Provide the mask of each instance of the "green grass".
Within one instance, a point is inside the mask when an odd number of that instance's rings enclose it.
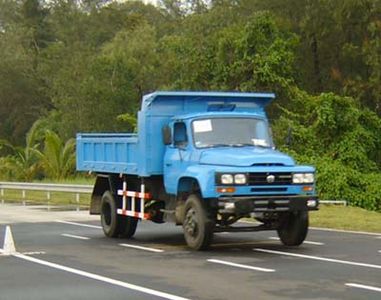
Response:
[[[361,208],[355,207],[332,205],[321,205],[319,211],[313,212],[310,213],[310,226],[317,227],[340,229],[348,230],[361,231],[373,232],[381,234],[381,213],[377,212],[369,211]]]

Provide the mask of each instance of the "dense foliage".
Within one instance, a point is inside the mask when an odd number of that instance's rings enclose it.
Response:
[[[139,1],[75,0],[0,0],[0,177],[4,179],[31,180],[44,177],[61,178],[71,175],[74,169],[73,138],[78,131],[133,131],[135,126],[134,117],[139,107],[142,95],[155,90],[275,91],[277,99],[268,110],[274,126],[274,134],[278,147],[293,154],[299,162],[315,164],[318,170],[318,186],[321,199],[349,199],[352,204],[375,210],[381,209],[381,0],[161,0],[158,6],[146,5]],[[292,142],[286,145],[286,139]]]

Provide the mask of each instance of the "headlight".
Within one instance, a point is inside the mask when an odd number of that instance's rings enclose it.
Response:
[[[308,173],[304,174],[304,182],[307,183],[313,183],[314,181],[314,174],[312,173]]]
[[[304,182],[303,179],[304,175],[303,177],[303,174],[298,173],[294,174],[293,175],[293,179],[292,177],[293,183],[298,184],[300,184]]]
[[[294,184],[300,184],[309,183],[313,183],[314,181],[314,174],[312,173],[294,173],[293,176],[292,180]]]
[[[231,174],[222,174],[221,177],[221,183],[224,184],[233,184],[233,175]]]
[[[234,176],[234,180],[235,184],[246,184],[247,180],[247,178],[245,174],[235,174]]]

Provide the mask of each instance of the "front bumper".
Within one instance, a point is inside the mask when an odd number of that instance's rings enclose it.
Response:
[[[311,195],[280,195],[274,196],[265,195],[261,196],[224,196],[218,198],[219,213],[233,213],[237,215],[244,215],[257,212],[272,212],[295,211],[317,210],[319,203],[317,196]]]

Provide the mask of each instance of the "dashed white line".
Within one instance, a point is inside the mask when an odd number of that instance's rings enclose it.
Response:
[[[52,268],[64,271],[99,281],[111,284],[117,286],[122,287],[144,293],[167,299],[174,300],[189,300],[189,299],[182,297],[159,291],[129,283],[102,276],[77,269],[72,268],[42,260],[27,256],[22,254],[17,253],[12,255],[21,259]]]
[[[255,251],[273,254],[289,256],[297,257],[315,260],[330,262],[342,264],[344,264],[372,268],[381,269],[381,265],[377,265],[364,263],[348,261],[329,258],[314,256],[300,254],[287,252],[278,251],[265,249],[257,248],[253,249]]]
[[[44,251],[35,251],[31,252],[24,252],[21,254],[26,255],[39,255],[46,254],[46,252]]]
[[[370,286],[361,284],[351,283],[347,283],[344,285],[351,287],[363,289],[374,291],[381,292],[381,288],[379,287]]]
[[[164,252],[164,250],[160,249],[153,248],[140,246],[136,245],[128,244],[121,243],[123,244],[118,244],[121,246],[131,248],[147,251],[159,253]]]
[[[61,236],[72,238],[76,239],[85,240],[90,240],[90,238],[88,237],[79,236],[75,235],[67,234],[63,233],[65,234],[61,234]]]
[[[325,244],[321,242],[307,241],[302,242],[305,244],[318,245],[325,245]],[[269,239],[274,240],[280,240],[280,238],[276,237],[269,237]]]
[[[213,259],[207,259],[208,263],[209,262],[226,265],[240,268],[253,270],[265,272],[275,272],[275,270],[274,269],[270,269],[257,267],[247,265],[239,264],[231,262],[221,260]]]
[[[102,229],[102,227],[100,226],[93,225],[80,223],[65,221],[60,220],[56,220],[55,222],[65,224],[73,225],[78,226],[91,228]]]

